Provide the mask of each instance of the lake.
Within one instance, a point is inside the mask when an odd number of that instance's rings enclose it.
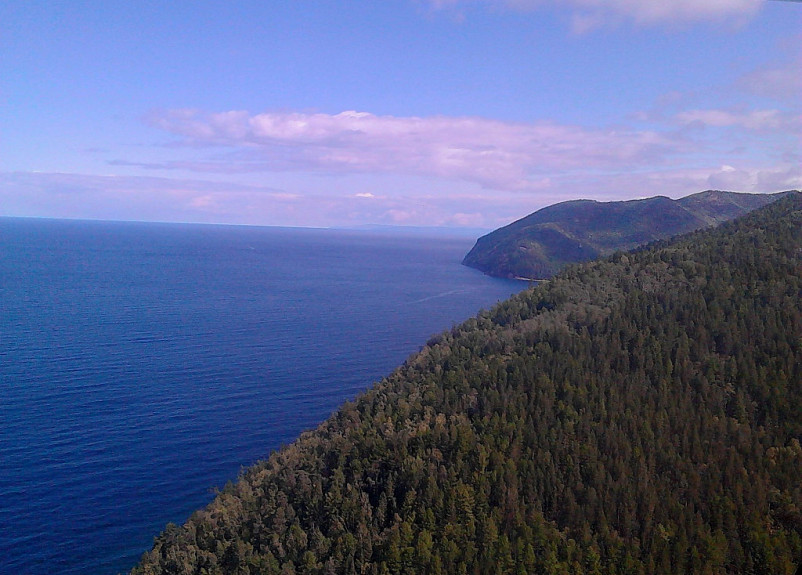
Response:
[[[340,405],[392,371],[431,336],[526,288],[526,283],[490,278],[459,264],[475,239],[457,236],[358,231],[0,218],[0,493],[0,573],[53,574],[112,574],[130,570],[168,521],[179,523],[212,499],[214,487],[236,479],[238,472],[322,421]]]

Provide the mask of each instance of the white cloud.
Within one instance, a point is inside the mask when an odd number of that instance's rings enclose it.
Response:
[[[370,223],[445,226],[473,226],[492,229],[528,212],[532,199],[520,194],[497,192],[491,195],[465,194],[466,183],[450,189],[441,188],[439,194],[417,194],[409,181],[394,184],[408,192],[376,195],[369,192],[318,191],[310,193],[278,190],[274,188],[195,180],[131,176],[103,176],[64,173],[0,172],[0,216],[160,221],[322,227]],[[343,183],[342,188],[352,188],[365,183],[356,178]],[[473,215],[454,214],[456,204]]]
[[[151,177],[108,176],[62,173],[0,172],[0,215],[122,220],[137,220],[246,223],[264,223],[264,208],[268,206],[275,211],[289,209],[298,203],[298,196],[268,187],[247,186],[228,183]]]
[[[153,124],[181,138],[185,144],[216,146],[238,149],[238,154],[230,155],[223,161],[165,164],[157,167],[226,172],[247,171],[308,171],[324,173],[389,173],[426,176],[477,183],[486,188],[513,190],[533,190],[548,185],[548,174],[573,170],[622,169],[648,163],[658,163],[683,150],[685,144],[670,136],[655,132],[624,129],[592,129],[546,122],[530,124],[504,122],[474,117],[409,117],[379,116],[363,112],[348,111],[333,115],[318,113],[266,113],[253,115],[238,111],[218,113],[178,110],[152,117]]]
[[[738,88],[757,95],[785,103],[798,108],[802,95],[802,58],[799,54],[793,53],[787,61],[780,64],[758,69],[744,76],[738,83]],[[798,46],[802,39],[802,35],[798,35],[793,39],[794,47]],[[795,47],[792,52],[799,52]]]
[[[435,9],[454,9],[466,5],[486,5],[492,7],[516,10],[533,10],[548,6],[563,9],[569,9],[573,12],[575,30],[580,32],[603,25],[612,21],[625,20],[648,26],[662,24],[687,23],[703,21],[717,22],[726,21],[741,21],[752,17],[760,8],[761,0],[512,0],[430,0],[429,4]]]
[[[461,183],[439,186],[436,193],[428,192],[436,183],[418,178],[395,181],[393,176],[383,176],[387,189],[395,187],[405,191],[376,195],[368,201],[361,197],[371,192],[354,192],[355,187],[366,183],[359,177],[348,177],[338,185],[344,190],[306,193],[297,189],[283,191],[273,188],[204,181],[146,177],[118,177],[52,173],[0,173],[0,215],[72,218],[231,223],[261,225],[333,226],[370,223],[497,228],[547,205],[570,199],[587,198],[605,201],[664,195],[676,197],[711,188],[753,192],[763,192],[802,188],[802,170],[798,161],[770,167],[734,162],[729,164],[687,169],[624,171],[604,174],[572,173],[556,177],[550,186],[528,193],[497,191],[491,193],[481,192],[475,185]]]
[[[479,213],[467,213],[459,212],[452,215],[450,221],[462,227],[480,227],[486,223],[486,220],[483,214]]]
[[[702,190],[715,189],[741,192],[760,193],[782,191],[793,189],[802,189],[802,169],[797,162],[779,165],[757,165],[749,163],[730,164],[705,166],[693,168],[680,168],[668,171],[660,170],[611,174],[603,178],[571,177],[559,181],[561,189],[571,190],[574,198],[582,196],[600,200],[630,199],[637,196],[646,197],[661,195],[677,198]]]
[[[757,131],[792,130],[802,125],[802,121],[799,116],[788,114],[775,109],[764,110],[738,111],[715,109],[691,110],[679,113],[675,118],[682,124],[693,124],[714,127],[734,127]]]
[[[711,171],[706,179],[707,187],[714,189],[753,192],[757,191],[774,190],[778,191],[794,189],[802,189],[802,169],[798,166],[787,166],[767,168],[754,168],[746,167],[738,168],[724,164],[718,171]]]

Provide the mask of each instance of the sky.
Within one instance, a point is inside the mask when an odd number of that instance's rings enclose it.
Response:
[[[802,188],[802,3],[768,0],[319,0],[226,1],[4,0],[0,5],[0,215],[15,216],[327,227],[373,224],[493,229],[553,203],[570,199],[621,200],[663,195],[675,198],[711,188],[760,193]]]

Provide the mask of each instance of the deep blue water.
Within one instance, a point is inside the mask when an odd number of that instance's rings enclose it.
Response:
[[[168,521],[180,523],[212,498],[212,488],[235,478],[240,470],[325,419],[336,407],[387,374],[433,335],[526,287],[522,283],[492,279],[459,264],[474,240],[464,238],[396,236],[359,232],[165,224],[90,222],[0,218],[0,574],[112,574],[130,569]]]

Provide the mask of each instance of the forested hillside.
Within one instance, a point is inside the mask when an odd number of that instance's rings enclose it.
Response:
[[[736,221],[651,248],[569,268],[558,276],[435,338],[393,374],[312,431],[251,469],[182,527],[169,525],[133,573],[386,573],[637,574],[684,573],[793,573],[802,556],[802,197],[797,192]]]
[[[752,194],[710,190],[675,200],[659,196],[637,200],[604,202],[588,200],[573,200],[546,207],[480,238],[462,262],[492,276],[502,277],[549,278],[567,265],[610,255],[616,251],[633,249],[652,241],[665,239],[728,221],[774,201],[784,194]]]

